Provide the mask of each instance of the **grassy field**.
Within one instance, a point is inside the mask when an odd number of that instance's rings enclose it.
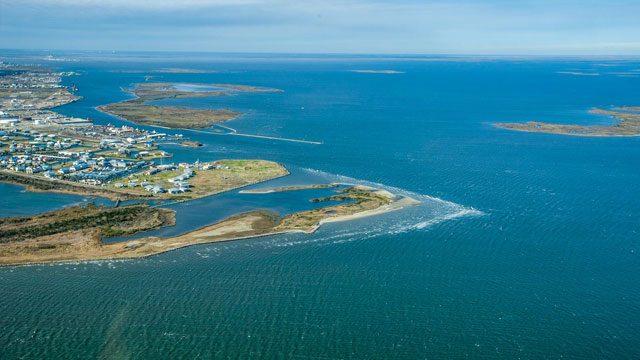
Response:
[[[213,123],[226,121],[237,117],[239,114],[230,110],[224,109],[209,110],[193,109],[182,107],[170,107],[150,105],[145,104],[139,99],[126,101],[105,105],[98,107],[99,110],[139,124],[172,128],[202,128],[209,127]]]
[[[135,205],[113,208],[98,206],[91,203],[85,206],[75,206],[37,215],[11,218],[0,218],[0,243],[10,243],[77,230],[94,228],[99,229],[104,236],[116,236],[129,234],[158,227],[164,225],[174,224],[173,212],[165,209],[151,208],[145,205]]]
[[[194,175],[191,179],[187,180],[192,186],[189,192],[175,195],[166,193],[160,194],[153,194],[153,198],[184,200],[197,198],[253,184],[287,175],[288,171],[280,164],[264,160],[220,160],[212,163],[222,168],[207,170],[194,170]],[[166,190],[175,186],[167,180],[183,173],[184,168],[170,171],[165,171],[152,175],[147,175],[147,170],[109,184],[107,188],[115,190],[115,182],[127,183],[131,181],[141,182],[146,181],[162,187]],[[121,189],[132,194],[147,195],[151,194],[140,187]]]

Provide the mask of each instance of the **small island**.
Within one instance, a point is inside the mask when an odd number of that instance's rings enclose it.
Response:
[[[181,146],[186,147],[196,148],[204,146],[203,145],[203,144],[199,142],[195,141],[182,141],[180,144]]]
[[[175,98],[190,98],[224,96],[239,92],[278,92],[282,90],[243,85],[223,84],[180,84],[156,82],[152,83],[140,83],[135,85],[129,91],[134,94],[136,98],[106,105],[98,106],[97,109],[103,112],[108,113],[138,124],[170,128],[204,128],[209,127],[214,123],[227,121],[239,117],[239,113],[226,109],[205,110],[174,106],[161,106],[146,104],[147,101]]]
[[[289,214],[283,217],[269,211],[257,210],[232,216],[224,220],[182,235],[170,238],[148,237],[134,240],[108,243],[103,241],[102,237],[129,234],[174,224],[175,219],[172,211],[140,205],[112,208],[99,207],[91,204],[84,207],[74,207],[29,217],[4,218],[0,220],[0,266],[20,265],[42,263],[76,261],[138,258],[155,255],[193,245],[250,238],[292,232],[313,233],[324,223],[349,220],[388,212],[419,204],[417,200],[405,196],[392,194],[387,191],[359,185],[351,185],[332,196],[312,200],[316,202],[339,200],[340,204]],[[289,191],[280,189],[276,191]]]
[[[158,73],[179,74],[197,74],[214,73],[217,71],[213,70],[198,69],[186,68],[164,68],[160,69],[150,71],[154,73]]]
[[[610,125],[582,125],[560,124],[532,121],[524,123],[496,123],[494,126],[505,129],[519,131],[545,133],[566,135],[579,136],[640,136],[640,107],[617,107],[610,110],[606,110],[594,108],[589,112],[593,114],[609,116],[615,119],[617,123]]]
[[[358,70],[350,70],[351,72],[360,73],[382,74],[404,74],[404,72],[403,71],[391,70],[382,70],[364,69],[360,69]]]

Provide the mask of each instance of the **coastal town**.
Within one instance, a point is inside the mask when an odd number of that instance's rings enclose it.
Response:
[[[289,232],[314,232],[322,223],[354,219],[400,209],[406,206],[415,206],[419,201],[378,189],[350,184],[335,184],[294,185],[262,191],[266,193],[335,187],[335,195],[309,200],[322,205],[310,210],[281,215],[272,211],[258,210],[238,214],[223,221],[178,237],[166,238],[149,237],[138,240],[110,243],[102,242],[103,238],[129,235],[176,224],[176,213],[163,205],[196,199],[286,176],[290,172],[282,165],[273,161],[258,159],[220,159],[212,161],[170,162],[171,154],[161,148],[166,144],[178,144],[196,149],[202,145],[181,135],[138,125],[157,119],[171,120],[173,127],[193,126],[192,109],[179,107],[149,106],[144,102],[154,98],[204,96],[220,96],[217,92],[188,94],[164,84],[137,86],[136,114],[111,114],[123,120],[117,125],[97,125],[90,120],[66,116],[51,109],[80,100],[75,85],[62,86],[62,77],[77,75],[72,72],[55,72],[36,66],[19,66],[0,63],[0,182],[24,186],[27,191],[43,191],[104,198],[114,201],[113,205],[97,205],[92,202],[66,207],[37,215],[0,219],[0,266],[32,263],[141,257],[153,255],[190,245]],[[273,90],[242,85],[225,85],[238,91],[261,92]],[[199,126],[204,126],[216,120],[214,113],[199,113]],[[120,200],[133,200],[123,205]]]
[[[153,130],[149,131],[128,126],[96,125],[89,120],[64,116],[49,109],[76,101],[81,98],[74,94],[75,86],[67,87],[61,84],[62,77],[77,75],[71,72],[53,72],[34,66],[19,66],[0,63],[0,136],[0,171],[14,175],[13,180],[23,175],[44,179],[69,182],[105,188],[124,189],[134,189],[129,194],[142,196],[149,195],[177,195],[189,192],[194,188],[190,182],[196,171],[230,170],[229,166],[222,164],[202,163],[158,164],[153,160],[170,158],[172,154],[159,149],[159,144],[171,142],[192,144],[182,134],[170,135]]]

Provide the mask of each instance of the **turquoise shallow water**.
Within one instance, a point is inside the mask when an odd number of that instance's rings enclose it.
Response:
[[[640,352],[640,220],[640,138],[584,138],[510,132],[491,127],[490,122],[535,120],[603,124],[611,120],[586,113],[593,106],[640,105],[640,77],[609,74],[638,72],[640,61],[582,60],[577,59],[465,61],[396,58],[225,56],[158,54],[129,54],[123,55],[69,54],[80,61],[54,64],[83,74],[64,81],[77,84],[83,100],[60,108],[61,113],[92,118],[101,123],[120,121],[94,110],[95,106],[129,97],[119,88],[144,79],[138,71],[174,67],[197,68],[219,71],[205,74],[158,74],[158,81],[247,84],[284,89],[283,93],[240,94],[229,97],[167,100],[162,103],[208,108],[227,107],[247,114],[227,125],[245,133],[322,141],[322,146],[183,131],[206,146],[197,150],[169,146],[177,161],[259,157],[279,161],[297,171],[264,187],[324,180],[374,183],[423,199],[423,206],[374,218],[325,225],[314,235],[294,234],[187,248],[147,259],[128,261],[67,264],[0,269],[0,357],[231,358],[636,358]],[[40,210],[31,195],[5,185],[2,190],[3,215]],[[239,193],[210,198],[203,207],[214,219],[239,206]],[[352,73],[351,69],[395,69],[405,74]],[[577,69],[600,72],[602,76],[578,76],[558,73]],[[76,202],[53,194],[48,209]],[[285,212],[296,206],[273,200],[265,205]]]

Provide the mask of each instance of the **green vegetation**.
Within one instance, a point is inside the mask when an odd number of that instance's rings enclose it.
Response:
[[[4,170],[0,170],[0,182],[16,184],[26,186],[29,191],[43,191],[79,194],[104,197],[113,200],[121,200],[145,197],[149,197],[149,194],[137,194],[134,196],[127,192],[116,189],[110,189],[69,181],[53,179],[49,179],[39,176],[32,175]]]
[[[241,115],[228,109],[205,110],[180,107],[174,107],[150,105],[145,103],[147,101],[171,98],[192,98],[201,97],[224,96],[232,92],[275,92],[281,90],[241,85],[211,84],[222,89],[213,91],[178,91],[173,83],[138,83],[130,91],[136,95],[135,99],[120,102],[97,107],[101,111],[112,114],[132,122],[148,125],[172,128],[202,128],[209,127],[212,123],[230,120]]]
[[[275,229],[281,231],[288,230],[300,230],[309,232],[315,230],[321,223],[325,219],[349,216],[368,211],[372,211],[393,203],[398,200],[395,196],[387,192],[376,189],[363,186],[354,186],[343,190],[337,195],[311,200],[315,202],[336,201],[343,201],[342,203],[332,206],[290,214],[284,217]]]
[[[240,114],[225,109],[217,110],[207,110],[193,109],[182,107],[168,107],[151,105],[147,105],[138,99],[121,102],[97,107],[101,111],[106,112],[136,123],[146,125],[173,128],[202,128],[211,126],[212,123],[226,121],[236,117]]]
[[[130,234],[174,223],[173,212],[165,209],[151,208],[146,205],[136,205],[114,208],[109,208],[92,204],[84,206],[77,206],[33,216],[6,218],[0,218],[0,243],[14,242],[73,231],[95,228],[99,229],[104,236],[116,236]]]
[[[374,191],[367,188],[353,186],[342,190],[338,192],[341,194],[318,198],[312,199],[311,202],[320,203],[318,202],[337,201],[345,201],[349,200],[357,202],[362,202],[376,198],[383,201],[390,202],[390,198],[376,194]]]
[[[210,195],[238,188],[283,176],[288,175],[287,169],[278,163],[264,160],[221,160],[211,163],[216,168],[207,170],[194,169],[194,176],[186,181],[191,185],[189,191],[178,195],[166,193],[152,194],[139,187],[119,189],[115,188],[115,182],[106,187],[115,191],[123,191],[132,195],[149,196],[161,199],[188,200]],[[178,170],[162,171],[150,176],[148,171],[139,172],[119,181],[124,182],[132,181],[137,183],[148,182],[168,190],[175,185],[167,180],[182,174],[185,169],[176,169]]]

